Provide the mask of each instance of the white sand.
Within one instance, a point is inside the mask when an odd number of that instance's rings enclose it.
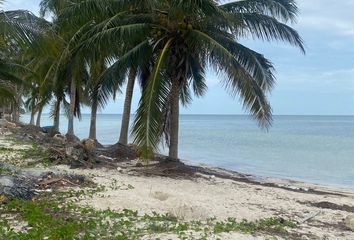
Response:
[[[311,215],[318,213],[318,215],[302,224],[295,231],[306,234],[310,233],[321,239],[354,239],[354,232],[344,230],[336,225],[344,225],[344,219],[351,213],[343,211],[317,208],[299,202],[318,202],[325,201],[341,205],[345,204],[354,207],[354,193],[347,191],[342,191],[346,196],[324,195],[319,195],[307,193],[301,193],[273,187],[267,187],[217,178],[210,179],[200,178],[193,180],[176,179],[157,177],[134,176],[114,170],[101,169],[87,170],[69,170],[67,166],[58,166],[59,169],[79,174],[90,175],[96,183],[109,187],[114,181],[125,190],[110,190],[104,193],[105,197],[97,196],[87,199],[81,202],[99,209],[105,209],[109,208],[119,210],[126,208],[136,210],[140,213],[149,213],[153,211],[161,213],[171,213],[184,220],[202,220],[214,216],[221,220],[231,217],[238,219],[256,220],[262,218],[275,216],[294,219],[300,221]],[[218,235],[222,239],[265,239],[270,236],[254,236],[235,233]],[[317,187],[321,190],[329,190],[333,192],[338,190]],[[133,189],[124,188],[129,184],[133,185]],[[161,239],[168,239],[172,236],[160,236]]]

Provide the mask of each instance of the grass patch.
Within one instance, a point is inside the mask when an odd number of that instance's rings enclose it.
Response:
[[[0,167],[0,174],[11,174],[12,172],[12,170],[8,168],[4,167]]]
[[[43,164],[45,166],[50,166],[49,156],[48,151],[41,147],[36,143],[33,143],[32,145],[22,142],[14,142],[14,146],[15,145],[25,146],[22,148],[14,148],[2,146],[0,146],[0,154],[3,162],[5,162],[13,164],[20,166],[24,166],[28,167],[33,166],[39,163]]]
[[[151,239],[159,239],[158,234],[173,234],[177,236],[181,239],[208,239],[212,236],[214,237],[223,232],[231,232],[235,231],[245,233],[264,232],[275,236],[279,236],[283,237],[287,235],[287,229],[297,227],[293,221],[279,218],[271,218],[263,219],[253,222],[243,220],[239,222],[232,218],[225,221],[218,221],[214,218],[211,218],[206,221],[194,221],[188,222],[182,221],[169,214],[162,214],[156,213],[141,215],[136,211],[125,209],[121,211],[105,210],[101,211],[88,207],[80,206],[77,202],[81,199],[95,196],[106,189],[98,185],[98,188],[87,189],[83,189],[79,191],[72,190],[65,192],[42,195],[33,200],[12,200],[0,206],[1,217],[0,218],[0,239],[19,239],[23,240],[50,239],[106,239],[137,240],[146,235],[155,236]],[[12,227],[19,222],[27,223],[27,225],[22,231],[17,231]],[[13,217],[7,218],[5,216],[15,216],[16,223],[14,223]]]
[[[247,233],[252,233],[258,231],[277,232],[281,233],[282,232],[286,233],[286,228],[292,228],[296,227],[296,223],[291,220],[286,220],[282,218],[270,217],[272,218],[267,218],[259,220],[252,222],[248,221],[245,219],[239,222],[236,219],[232,218],[227,219],[227,221],[216,222],[214,229],[214,233],[228,232],[237,231]]]

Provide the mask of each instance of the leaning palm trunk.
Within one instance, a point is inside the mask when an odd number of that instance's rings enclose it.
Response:
[[[89,138],[92,139],[96,140],[96,121],[97,117],[98,101],[97,96],[94,96],[92,100],[91,113],[91,118],[90,127]]]
[[[136,69],[132,68],[131,67],[130,72],[128,78],[126,93],[122,118],[121,130],[120,134],[119,143],[127,145],[128,141],[128,136],[130,119],[131,109],[132,98],[133,94],[135,81],[136,75],[137,74]]]
[[[171,98],[171,114],[170,119],[171,117],[170,124],[170,135],[169,154],[169,158],[172,160],[178,160],[178,149],[179,119],[179,96],[180,92],[179,81],[175,78],[172,83]]]
[[[40,107],[37,115],[36,126],[40,127],[41,123],[41,119],[43,107]]]
[[[54,115],[54,129],[57,131],[59,131],[60,114],[60,110],[61,100],[58,96],[57,99],[57,100],[55,104]]]
[[[76,93],[76,82],[73,78],[71,81],[70,94],[70,108],[68,116],[68,130],[67,134],[70,135],[74,135],[74,113],[75,109]]]

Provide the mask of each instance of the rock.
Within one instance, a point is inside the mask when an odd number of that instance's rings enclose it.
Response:
[[[66,142],[66,137],[60,134],[56,134],[53,136],[53,140],[54,140],[61,144],[65,144]]]
[[[4,127],[9,129],[13,129],[16,128],[16,124],[8,121],[5,119],[0,119],[0,127]]]
[[[354,215],[350,215],[346,217],[345,221],[346,227],[353,231],[354,231]]]
[[[82,141],[82,142],[86,150],[91,152],[95,150],[96,148],[96,141],[93,139],[85,139],[83,140]]]

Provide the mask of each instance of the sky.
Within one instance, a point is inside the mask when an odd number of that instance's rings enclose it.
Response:
[[[269,97],[275,115],[354,115],[354,0],[297,0],[300,13],[297,23],[292,25],[300,34],[304,40],[306,47],[306,55],[302,54],[299,50],[283,43],[275,42],[269,43],[251,39],[242,39],[243,44],[263,54],[272,61],[276,69],[277,84]],[[180,110],[182,114],[242,114],[247,113],[242,107],[240,101],[229,96],[221,84],[221,77],[216,76],[213,72],[209,71],[207,75],[208,91],[202,98],[194,98],[192,104]],[[4,10],[25,9],[38,14],[40,0],[7,0]],[[100,113],[122,113],[124,99],[124,95],[120,94],[115,102],[111,101]],[[140,89],[136,86],[133,102],[133,111],[135,111],[140,97]],[[89,108],[83,111],[89,114]]]

